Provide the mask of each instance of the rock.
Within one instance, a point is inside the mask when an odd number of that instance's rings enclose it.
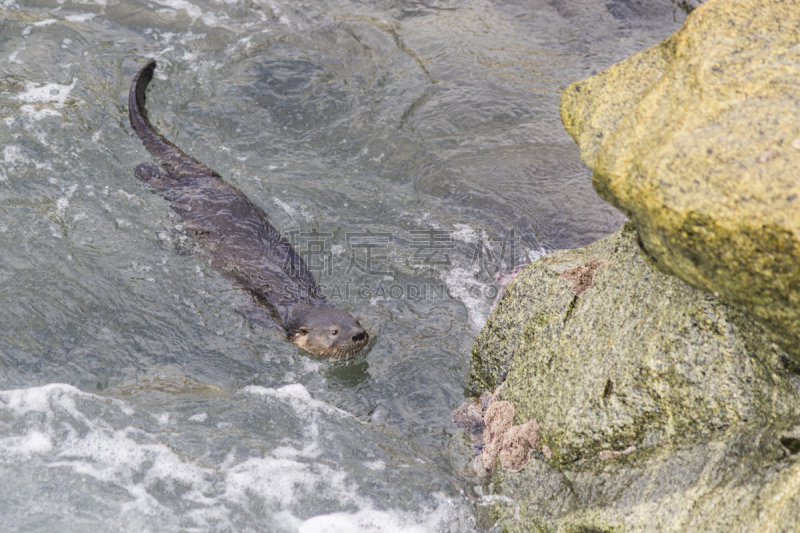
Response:
[[[623,450],[632,445],[639,448],[752,420],[771,420],[780,416],[794,416],[800,408],[800,381],[786,369],[798,368],[770,339],[763,327],[736,308],[653,268],[643,257],[637,245],[635,227],[629,222],[620,232],[582,249],[554,252],[533,263],[512,284],[477,338],[472,354],[471,383],[480,389],[482,384],[507,383],[498,398],[512,403],[518,420],[537,419],[542,443],[550,447],[555,464],[566,467],[606,450]],[[578,297],[573,293],[571,283],[561,277],[564,271],[595,261],[606,261],[594,271],[593,285]]]
[[[528,464],[531,450],[535,449],[539,442],[538,427],[537,421],[533,419],[521,425],[513,425],[514,415],[514,408],[508,401],[496,401],[491,403],[486,412],[484,420],[485,426],[483,435],[484,447],[481,456],[480,474],[487,475],[493,472],[498,456],[503,469],[516,472],[521,470]]]
[[[538,427],[538,422],[534,419],[529,421],[524,424],[510,427],[505,433],[503,437],[503,443],[499,455],[502,469],[514,472],[519,471],[528,464],[531,450],[536,448],[539,442]]]
[[[494,500],[504,530],[603,531],[790,531],[800,518],[800,367],[770,340],[768,331],[741,310],[654,268],[640,253],[635,226],[629,222],[619,232],[584,249],[553,252],[527,267],[513,282],[476,341],[472,356],[470,383],[479,390],[492,390],[499,382],[505,385],[489,409],[496,405],[497,413],[484,420],[506,418],[513,412],[516,420],[538,420],[537,436],[545,459],[534,456],[521,472],[497,469],[493,475],[495,491],[508,498]],[[573,289],[574,276],[562,276],[569,271],[584,274],[593,269],[593,279],[579,295]]]
[[[594,276],[594,272],[605,262],[598,260],[592,260],[585,264],[565,270],[559,277],[571,283],[571,290],[575,296],[579,296],[584,293],[587,289],[591,287]]]
[[[485,409],[480,401],[468,401],[463,404],[453,411],[453,421],[459,427],[468,431],[471,436],[476,436],[483,433],[485,428],[484,419],[484,413]],[[488,393],[484,393],[485,397],[487,395],[492,396]],[[482,446],[482,439],[480,443]]]
[[[485,428],[483,437],[484,441],[484,448],[482,456],[483,468],[488,471],[492,471],[502,448],[504,437],[513,424],[514,413],[514,409],[508,401],[501,401],[492,403],[487,410],[485,417]]]
[[[482,476],[488,476],[493,472],[498,458],[504,470],[519,471],[528,464],[531,450],[535,449],[539,441],[537,420],[531,420],[521,425],[513,425],[514,417],[514,408],[508,401],[494,401],[505,385],[501,385],[493,394],[486,392],[477,400],[467,401],[453,411],[453,420],[457,426],[467,430],[474,447],[480,450],[473,464],[475,471]]]
[[[659,268],[709,292],[718,294],[723,301],[741,306],[770,329],[774,339],[800,362],[800,129],[800,10],[796,2],[781,0],[710,0],[691,12],[682,29],[662,43],[585,80],[570,85],[561,97],[561,113],[566,128],[579,144],[584,162],[592,168],[595,190],[636,223],[643,248]]]
[[[484,437],[504,468],[493,471],[494,491],[505,497],[492,500],[500,528],[509,531],[795,531],[800,518],[800,212],[793,203],[800,201],[800,8],[793,2],[774,0],[711,0],[693,11],[682,29],[663,43],[566,90],[560,107],[566,127],[579,144],[599,193],[633,220],[618,233],[583,249],[554,252],[527,267],[510,285],[473,346],[469,384],[477,392],[503,387],[486,410]],[[522,471],[515,471],[516,445],[528,446],[527,431],[541,448]],[[538,428],[511,425],[510,418],[538,421]],[[489,411],[496,405],[492,421],[503,429],[490,432]]]
[[[626,455],[632,453],[637,450],[635,446],[630,446],[624,450],[620,451],[610,450],[604,450],[598,453],[598,458],[601,460],[606,460],[611,459],[620,455]]]
[[[610,459],[588,461],[568,471],[561,471],[542,461],[534,460],[520,473],[497,471],[494,483],[513,504],[504,506],[499,499],[494,510],[505,530],[510,533],[533,531],[577,531],[678,532],[694,531],[726,533],[733,531],[770,532],[796,532],[800,521],[800,461],[788,454],[779,441],[780,429],[774,425],[764,428],[751,424],[687,439],[680,443],[664,445]]]

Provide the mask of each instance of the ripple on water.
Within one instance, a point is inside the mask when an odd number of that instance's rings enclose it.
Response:
[[[596,197],[573,142],[562,129],[556,106],[561,88],[663,38],[680,24],[681,14],[669,0],[648,3],[545,0],[518,2],[435,1],[423,3],[273,0],[250,3],[191,0],[60,2],[1,2],[0,141],[0,321],[0,500],[7,529],[319,531],[327,530],[462,531],[491,528],[474,515],[484,492],[468,474],[471,448],[451,422],[451,410],[462,403],[472,340],[490,310],[499,282],[517,266],[555,248],[581,246],[615,229],[621,217]],[[315,272],[339,305],[362,319],[374,338],[367,351],[339,365],[309,357],[278,336],[249,326],[237,312],[247,296],[212,269],[165,202],[134,179],[133,167],[149,157],[130,130],[125,105],[129,83],[146,58],[157,58],[160,66],[147,98],[151,119],[173,142],[212,167],[266,210],[276,225],[308,254],[318,245],[331,261]]]

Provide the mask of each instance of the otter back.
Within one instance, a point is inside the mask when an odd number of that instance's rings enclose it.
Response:
[[[293,342],[313,353],[338,356],[347,355],[363,347],[368,336],[355,319],[345,312],[328,306],[304,261],[270,223],[265,212],[251,201],[239,190],[223,181],[220,175],[186,154],[156,131],[149,121],[145,107],[145,93],[156,66],[155,61],[150,61],[134,78],[129,95],[129,113],[131,125],[149,152],[166,172],[161,172],[153,165],[143,163],[136,168],[136,175],[151,186],[184,219],[187,232],[198,241],[210,257],[210,263],[225,276],[250,291],[270,319],[285,332]],[[318,337],[312,344],[309,336],[316,332],[332,338],[329,342]],[[341,343],[343,337],[348,337],[347,345]]]

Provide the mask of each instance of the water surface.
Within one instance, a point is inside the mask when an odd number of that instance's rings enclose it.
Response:
[[[136,530],[324,531],[331,530],[466,531],[491,527],[481,515],[483,487],[469,472],[470,446],[452,423],[450,411],[464,400],[470,347],[494,300],[499,276],[554,249],[585,245],[617,229],[622,217],[593,194],[589,175],[557,115],[558,95],[562,88],[660,40],[679,27],[684,14],[670,2],[608,1],[318,1],[4,1],[0,5],[0,420],[0,509],[6,531]],[[333,301],[363,319],[375,338],[369,349],[344,365],[313,358],[268,331],[251,328],[237,311],[247,296],[212,269],[182,231],[181,220],[132,176],[136,164],[150,159],[128,125],[126,98],[131,78],[149,57],[160,62],[147,99],[154,125],[187,152],[206,163],[264,208],[310,263]]]

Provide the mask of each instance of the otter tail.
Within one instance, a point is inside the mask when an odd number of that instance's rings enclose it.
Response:
[[[186,175],[211,175],[218,176],[215,172],[185,153],[155,130],[148,118],[145,106],[145,93],[148,85],[152,79],[156,64],[156,60],[151,60],[135,75],[129,94],[129,116],[132,127],[142,141],[146,149],[165,170],[171,178],[179,178]]]

